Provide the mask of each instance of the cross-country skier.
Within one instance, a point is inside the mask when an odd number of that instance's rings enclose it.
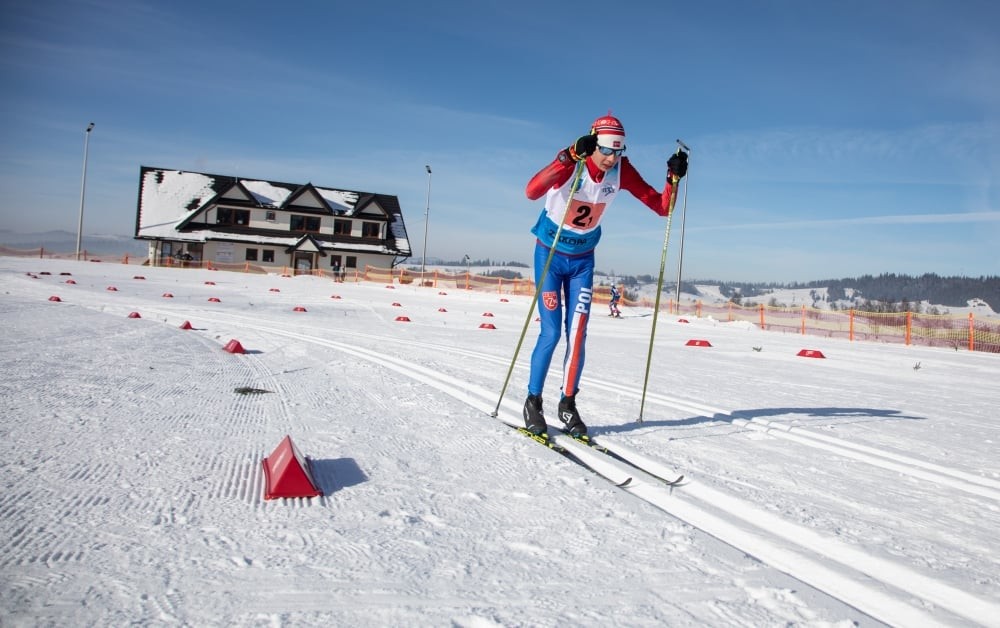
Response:
[[[610,311],[609,316],[615,317],[619,317],[621,316],[618,304],[622,295],[615,284],[611,284],[610,289],[610,296],[609,307]]]
[[[526,428],[537,435],[547,433],[542,400],[543,388],[552,357],[564,326],[567,335],[558,416],[570,434],[577,438],[586,435],[587,429],[576,408],[575,400],[584,364],[586,335],[593,290],[594,250],[601,237],[601,220],[619,191],[626,190],[660,216],[669,214],[671,190],[670,175],[685,176],[688,157],[682,151],[669,158],[667,183],[662,193],[651,187],[622,154],[626,149],[624,129],[620,121],[609,114],[595,120],[589,133],[558,153],[555,159],[532,177],[526,187],[527,198],[536,200],[544,196],[544,207],[532,231],[537,238],[534,257],[535,281],[540,287],[538,305],[541,329],[532,354],[528,394],[523,411]],[[575,190],[571,190],[577,164],[584,161]],[[541,276],[551,247],[555,249],[547,274]],[[554,241],[560,222],[563,226],[558,242]]]

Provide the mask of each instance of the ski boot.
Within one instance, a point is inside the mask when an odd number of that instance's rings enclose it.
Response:
[[[562,397],[558,405],[558,412],[559,418],[565,425],[566,431],[574,438],[580,439],[586,437],[587,433],[587,429],[578,412],[575,403],[575,395]]]
[[[529,394],[525,402],[523,410],[523,415],[526,429],[533,434],[538,435],[547,435],[547,426],[542,407],[542,397],[539,395]]]

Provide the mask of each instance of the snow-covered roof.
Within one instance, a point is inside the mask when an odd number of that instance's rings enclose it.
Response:
[[[280,207],[290,195],[292,191],[287,188],[276,186],[270,182],[258,180],[241,179],[240,182],[246,190],[252,194],[257,203],[263,206],[276,207]]]
[[[172,170],[143,169],[141,173],[139,205],[136,236],[160,238],[174,237],[177,233],[174,227],[198,211],[207,201],[216,195],[215,179],[210,175]]]
[[[336,212],[345,213],[349,213],[353,212],[356,206],[359,196],[358,192],[353,192],[333,189],[316,187],[317,192],[321,195],[331,209]]]

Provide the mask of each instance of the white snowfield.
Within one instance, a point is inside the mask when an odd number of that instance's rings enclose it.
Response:
[[[641,424],[639,418],[652,312],[624,307],[621,320],[595,305],[578,405],[596,440],[644,464],[646,472],[557,435],[590,468],[547,450],[492,417],[531,299],[442,288],[335,283],[330,280],[52,260],[0,258],[0,310],[4,323],[0,473],[0,626],[190,625],[201,626],[1000,626],[1000,355],[771,333],[709,320],[660,314]],[[310,461],[322,497],[265,500],[262,462],[287,434]],[[537,324],[533,317],[498,418],[518,424]],[[559,393],[555,369],[543,398],[552,416]],[[232,338],[244,345],[245,355],[221,350]],[[677,488],[656,478],[685,475]],[[801,349],[820,351],[826,358],[798,357]],[[691,339],[708,340],[712,346],[685,346]]]

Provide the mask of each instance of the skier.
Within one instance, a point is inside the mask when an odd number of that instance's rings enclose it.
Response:
[[[620,317],[621,315],[618,306],[621,296],[620,292],[615,284],[611,284],[610,291],[610,297],[609,306],[610,312],[609,316],[616,317]]]
[[[547,434],[542,397],[545,378],[564,325],[567,334],[558,415],[570,435],[579,438],[586,436],[587,428],[576,408],[576,395],[584,364],[586,333],[593,290],[594,250],[601,236],[601,219],[620,190],[626,190],[660,216],[669,214],[671,190],[670,175],[684,177],[687,169],[687,155],[681,151],[669,158],[667,183],[662,193],[658,192],[643,179],[625,156],[625,131],[620,121],[610,113],[595,120],[589,133],[558,153],[555,159],[532,177],[525,188],[530,201],[545,197],[544,206],[532,231],[536,238],[534,263],[541,327],[532,355],[527,398],[522,412],[526,428],[534,434]],[[577,165],[584,161],[575,189],[571,190]],[[551,248],[555,248],[547,274],[541,276]],[[554,242],[560,223],[562,228],[558,242]]]

